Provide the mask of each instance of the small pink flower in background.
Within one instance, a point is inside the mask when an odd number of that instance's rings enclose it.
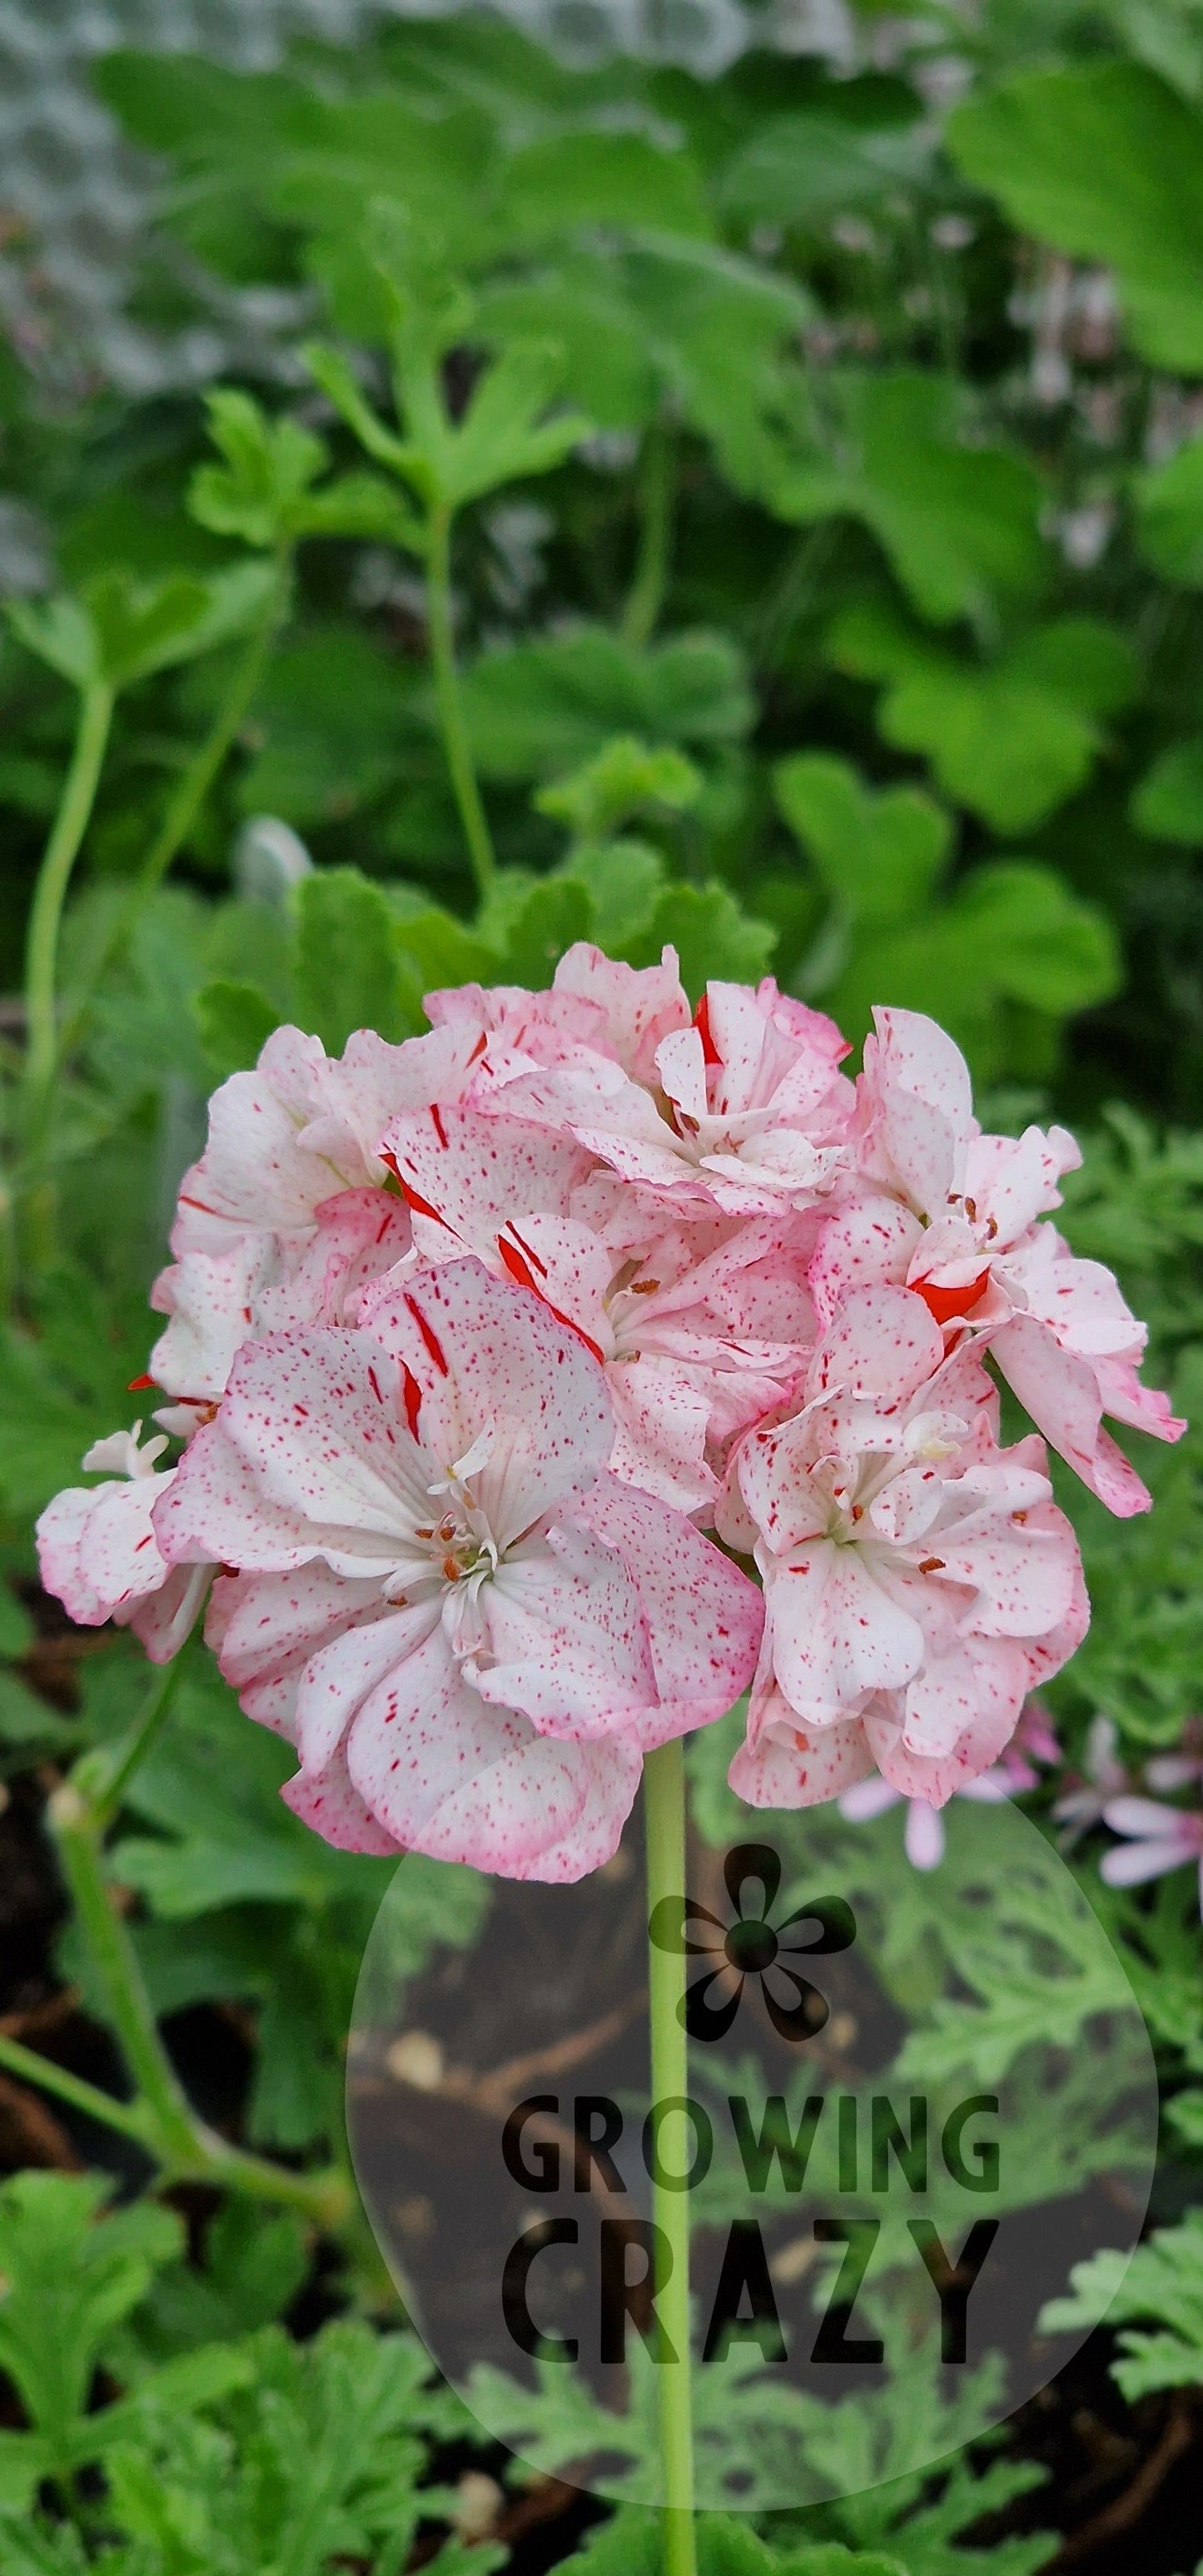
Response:
[[[1056,1765],[1063,1756],[1042,1704],[1032,1699],[1026,1705],[1014,1735],[996,1765],[962,1785],[953,1795],[976,1803],[1000,1804],[1037,1786],[1039,1775],[1032,1761]],[[938,1867],[945,1856],[946,1840],[941,1813],[921,1797],[908,1800],[903,1844],[913,1867],[925,1871]],[[879,1775],[863,1780],[841,1794],[837,1803],[846,1821],[869,1822],[903,1802],[902,1793]]]
[[[1071,1848],[1102,1816],[1108,1800],[1128,1790],[1132,1784],[1128,1767],[1117,1757],[1118,1731],[1112,1719],[1100,1713],[1092,1719],[1085,1741],[1083,1773],[1069,1772],[1067,1787],[1053,1804],[1053,1817],[1065,1828],[1060,1839],[1064,1848]]]
[[[1125,1841],[1105,1854],[1099,1868],[1104,1882],[1115,1887],[1132,1886],[1189,1865],[1198,1869],[1200,1910],[1203,1915],[1203,1809],[1183,1809],[1140,1796],[1126,1795],[1110,1799],[1103,1808],[1103,1821]]]
[[[210,1634],[247,1711],[289,1735],[301,1757],[288,1802],[329,1836],[361,1849],[397,1845],[524,1877],[574,1879],[613,1852],[649,1747],[723,1714],[751,1675],[763,1613],[755,1587],[683,1518],[607,1473],[613,1424],[603,1371],[579,1339],[526,1294],[465,1259],[402,1281],[375,1304],[370,1330],[299,1330],[242,1350],[217,1418],[191,1443],[155,1525],[169,1563],[215,1558],[229,1570],[216,1587]]]

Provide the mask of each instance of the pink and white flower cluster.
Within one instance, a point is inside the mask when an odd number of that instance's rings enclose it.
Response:
[[[1130,1514],[1150,1500],[1102,1416],[1174,1439],[1182,1427],[1137,1377],[1144,1335],[1107,1270],[1073,1257],[1047,1219],[1078,1150],[1061,1129],[1010,1140],[980,1132],[963,1058],[931,1020],[881,1009],[855,1086],[838,1069],[848,1050],[833,1022],[776,990],[714,981],[692,1014],[672,954],[638,971],[577,946],[545,992],[469,987],[428,997],[429,1033],[394,1047],[362,1031],[333,1062],[316,1039],[286,1027],[213,1098],[206,1153],[183,1180],[148,1377],[179,1458],[123,1433],[87,1455],[125,1477],[58,1495],[39,1524],[43,1577],[78,1620],[128,1622],[159,1661],[176,1651],[210,1582],[207,1635],[249,1714],[288,1737],[300,1760],[285,1796],[326,1837],[357,1850],[418,1849],[517,1876],[572,1880],[614,1852],[648,1748],[721,1716],[750,1684],[749,1722],[731,1782],[753,1805],[807,1805],[877,1773],[898,1794],[936,1807],[997,1764],[1033,1687],[1060,1667],[1084,1634],[1089,1612],[1073,1530],[1052,1499],[1041,1432],[1114,1511]],[[1003,1449],[991,1358],[1038,1430]]]

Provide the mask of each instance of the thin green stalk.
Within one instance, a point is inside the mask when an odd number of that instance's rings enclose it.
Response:
[[[637,647],[645,646],[659,621],[667,589],[671,547],[676,458],[675,443],[666,425],[654,424],[645,437],[640,483],[640,534],[635,570],[622,621],[623,639]]]
[[[155,1670],[138,1716],[124,1743],[108,1756],[103,1769],[98,1761],[95,1790],[91,1790],[90,1779],[83,1766],[97,1757],[85,1756],[74,1772],[74,1785],[87,1796],[92,1833],[101,1833],[118,1813],[130,1780],[167,1720],[184,1660],[182,1653]]]
[[[160,2152],[187,2165],[196,2152],[197,2138],[192,2113],[163,2045],[142,1973],[128,1930],[116,1908],[102,1868],[100,1834],[89,1807],[77,1787],[69,1780],[50,1800],[49,1814],[64,1872],[113,2026],[134,2083],[152,2113]]]
[[[238,2149],[195,2122],[186,2152],[179,2141],[168,2154],[154,2112],[142,2096],[124,2103],[0,2032],[0,2067],[91,2119],[134,2141],[163,2168],[165,2180],[190,2180],[232,2189],[270,2204],[294,2208],[316,2224],[334,2231],[343,2226],[354,2208],[349,2183],[337,2167],[321,2173],[299,2173]]]
[[[690,2243],[688,2194],[653,2184],[653,2222],[667,2240],[671,2261],[668,2279],[658,2287],[657,2305],[664,2330],[677,2359],[660,2363],[658,2385],[664,2501],[664,2576],[696,2576],[689,2281]],[[681,1900],[685,1892],[685,1780],[683,1747],[679,1738],[649,1754],[643,1767],[648,1919],[662,1898]],[[688,2094],[688,2041],[681,2010],[685,1991],[686,1958],[649,1943],[649,1997],[652,2102]]]
[[[148,2148],[153,2149],[152,2124],[141,2104],[121,2102],[6,2035],[0,2033],[0,2066],[22,2081],[56,2097],[75,2110]]]
[[[490,894],[496,874],[495,853],[475,773],[456,664],[450,574],[451,513],[437,508],[430,517],[427,565],[428,589],[428,628],[437,704],[446,760],[481,900]]]
[[[94,682],[82,692],[75,744],[57,815],[43,856],[34,895],[27,940],[25,990],[27,1045],[24,1073],[28,1120],[36,1126],[53,1078],[57,1054],[56,1005],[58,944],[62,912],[71,874],[93,807],[112,721],[115,693],[109,686]]]
[[[146,902],[162,882],[194,824],[238,736],[255,697],[288,600],[291,572],[291,553],[279,557],[276,578],[259,621],[250,633],[210,730],[183,771],[139,871],[106,936],[101,939],[75,996],[72,1011],[61,1032],[59,1060],[68,1054],[78,1038],[90,999],[106,970],[133,930]]]

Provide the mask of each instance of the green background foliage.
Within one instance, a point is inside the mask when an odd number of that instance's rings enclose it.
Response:
[[[255,309],[258,354],[208,391],[136,391],[82,370],[69,393],[27,337],[0,366],[0,495],[39,536],[48,576],[9,599],[0,654],[0,983],[15,995],[48,830],[72,893],[47,963],[0,1023],[6,1130],[0,1401],[0,1756],[16,1853],[36,1848],[39,1791],[79,1758],[116,1763],[146,1685],[125,1640],[68,1638],[33,1584],[32,1519],[96,1435],[126,1420],[148,1343],[144,1298],[209,1090],[292,1017],[336,1049],[364,1023],[395,1039],[423,1027],[422,994],[461,979],[542,984],[574,938],[643,965],[674,941],[687,985],[769,972],[862,1038],[877,1000],[934,1012],[964,1045],[993,1125],[1066,1117],[1087,1145],[1064,1217],[1075,1250],[1110,1262],[1152,1329],[1151,1374],[1197,1415],[1203,1404],[1203,57],[1195,14],[1174,0],[988,0],[969,26],[921,5],[901,22],[853,12],[847,60],[752,48],[714,79],[618,53],[574,70],[486,13],[386,22],[354,50],[304,46],[272,73],[102,50],[93,82],[158,186],[127,315],[147,335],[215,335],[214,316]],[[523,2560],[502,2506],[495,2537],[468,2528],[457,2486],[473,2434],[404,2327],[342,2188],[341,2056],[358,1962],[390,1868],[328,1851],[279,1804],[285,1757],[196,1660],[154,1750],[126,1783],[105,1856],[149,2003],[172,2039],[236,2026],[246,2058],[222,2122],[255,2165],[199,2207],[161,2191],[83,2098],[59,2103],[68,2155],[148,2191],[106,2211],[107,2183],[73,2172],[22,2172],[0,2196],[0,2569],[4,2576],[323,2576],[336,2566],[474,2576]],[[1155,2231],[1122,2285],[1107,2255],[1076,2271],[1052,2324],[1113,2316],[1099,2369],[1128,2463],[1155,2454],[1203,2379],[1203,1975],[1192,1873],[1123,1895],[1097,1878],[1106,1837],[1088,1815],[1072,1858],[1129,1966],[1157,2046],[1167,2113]],[[1098,1760],[1100,1717],[1127,1778],[1187,1743],[1203,1665],[1203,1491],[1197,1439],[1139,1460],[1157,1500],[1150,1522],[1119,1524],[1075,1490],[1095,1624],[1050,1698],[1066,1754],[1031,1799],[1044,1826]],[[699,2538],[706,2576],[1030,2576],[1095,2508],[1052,2485],[1028,2435],[781,2528],[708,2519]],[[469,1873],[411,1863],[402,1966],[470,1936],[485,1894]],[[105,1987],[71,1919],[31,1995],[77,1986],[81,2077],[114,2092]],[[632,2510],[562,2543],[584,2576],[656,2576],[658,2526]],[[1129,2532],[1152,2574],[1183,2576],[1198,2535],[1176,2523]],[[1003,1962],[978,1996],[985,2029],[1041,2026],[1039,1995],[1017,2006]]]

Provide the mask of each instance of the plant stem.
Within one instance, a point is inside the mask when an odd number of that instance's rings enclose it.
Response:
[[[474,768],[455,658],[450,573],[451,514],[440,506],[431,512],[427,560],[428,582],[428,628],[437,703],[446,759],[480,897],[486,899],[496,876],[496,859]]]
[[[145,2112],[138,2103],[123,2103],[6,2035],[0,2033],[0,2065],[22,2081],[47,2092],[93,2120],[111,2128],[150,2149],[152,2144],[150,2125]]]
[[[167,1719],[184,1660],[182,1652],[155,1671],[139,1714],[123,1746],[117,1746],[113,1768],[97,1769],[96,1788],[88,1794],[88,1810],[93,1833],[103,1831],[118,1812],[130,1781]],[[82,1789],[86,1775],[82,1765],[76,1765],[75,1784]],[[93,1758],[84,1756],[85,1764]]]
[[[162,881],[187,838],[237,738],[257,691],[287,604],[291,575],[291,552],[278,557],[276,578],[261,616],[248,638],[211,728],[178,780],[156,835],[108,933],[101,940],[78,989],[59,1043],[59,1059],[68,1054],[78,1037],[89,1001],[107,968],[135,926],[143,906]]]
[[[74,747],[59,806],[38,874],[28,928],[25,972],[26,1050],[23,1071],[25,1142],[39,1146],[57,1057],[56,1004],[58,946],[61,920],[70,876],[92,812],[113,717],[115,694],[111,687],[95,681],[82,691]]]
[[[163,2170],[163,2179],[199,2181],[302,2212],[315,2225],[334,2231],[344,2226],[354,2212],[354,2196],[346,2176],[337,2166],[316,2174],[298,2173],[228,2143],[194,2115],[167,2056],[128,1931],[114,1905],[103,1873],[101,1839],[104,1816],[165,1713],[169,1693],[157,1690],[144,1711],[133,1741],[100,1806],[94,1809],[71,1781],[51,1800],[50,1817],[63,1867],[108,2013],[137,2089],[134,2101],[123,2103],[0,2033],[0,2064],[90,2117],[137,2141]]]
[[[689,2195],[653,2184],[653,2219],[669,2246],[671,2266],[667,2280],[658,2287],[658,2309],[665,2332],[678,2358],[661,2362],[658,2382],[664,2501],[664,2576],[696,2576],[689,2281]],[[685,1782],[683,1744],[679,1738],[647,1755],[643,1769],[648,1915],[665,1896],[680,1901],[685,1895]],[[686,1972],[686,1958],[649,1943],[649,2000],[652,2102],[684,2097],[688,2091],[688,2041],[682,2013]]]
[[[132,1940],[114,1902],[102,1868],[100,1831],[95,1817],[75,1784],[69,1781],[52,1797],[48,1813],[64,1871],[113,2026],[134,2082],[151,2113],[160,2151],[186,2164],[195,2156],[197,2141],[192,2114],[163,2045]]]
[[[639,648],[647,643],[660,617],[668,582],[675,474],[675,448],[671,433],[664,424],[653,424],[645,438],[640,479],[640,535],[635,570],[622,621],[623,639]]]

